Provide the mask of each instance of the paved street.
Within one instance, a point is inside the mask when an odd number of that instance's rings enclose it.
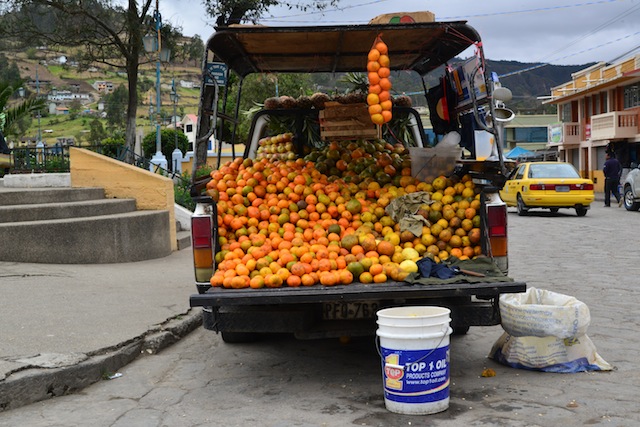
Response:
[[[640,266],[636,233],[640,228],[640,212],[628,212],[622,208],[604,208],[598,200],[584,218],[578,218],[573,210],[552,214],[547,211],[533,211],[529,216],[519,217],[512,208],[509,214],[511,276],[534,287],[574,296],[588,305],[591,315],[591,324],[587,332],[603,359],[615,367],[615,371],[568,374],[554,374],[512,369],[486,358],[493,344],[502,333],[502,327],[472,327],[467,335],[451,337],[451,401],[448,411],[428,416],[410,416],[391,413],[384,407],[379,359],[372,339],[359,339],[345,345],[336,340],[298,341],[284,337],[250,344],[227,345],[215,334],[199,329],[159,354],[141,357],[121,370],[122,377],[95,384],[77,394],[61,397],[0,413],[0,427],[21,425],[33,427],[70,426],[247,426],[401,426],[420,425],[443,426],[640,426],[640,371],[638,367],[640,317],[638,313]],[[496,377],[480,377],[484,368],[494,368]]]

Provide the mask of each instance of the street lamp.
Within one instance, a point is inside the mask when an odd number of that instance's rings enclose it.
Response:
[[[166,169],[167,167],[167,160],[161,150],[161,135],[160,122],[161,100],[161,87],[160,78],[161,56],[161,16],[159,10],[159,0],[156,0],[156,8],[154,14],[155,25],[157,41],[156,81],[156,100],[157,114],[158,114],[156,122],[156,152],[151,160],[150,169],[152,172],[154,169],[154,165],[161,168]]]
[[[37,113],[38,125],[38,131],[37,135],[36,146],[39,147],[40,145],[44,146],[43,141],[42,143],[41,124],[41,112],[39,108]],[[39,99],[40,95],[40,91],[39,90],[40,88],[38,72],[38,67],[36,63],[36,99]]]
[[[175,172],[181,172],[182,153],[178,146],[177,125],[176,104],[179,100],[180,96],[177,92],[175,84],[175,78],[172,81],[172,87],[170,95],[170,98],[173,103],[173,112],[174,134],[174,150],[172,153],[172,170],[175,174]]]

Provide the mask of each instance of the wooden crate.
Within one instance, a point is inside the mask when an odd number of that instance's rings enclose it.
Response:
[[[373,139],[378,137],[378,129],[371,121],[366,104],[342,104],[335,102],[327,102],[324,109],[319,112],[321,138],[324,140],[369,139]]]

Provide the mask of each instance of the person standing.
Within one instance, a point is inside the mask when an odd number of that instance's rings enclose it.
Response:
[[[607,152],[606,155],[606,159],[604,164],[603,171],[605,178],[605,194],[604,207],[610,207],[610,196],[612,192],[618,203],[619,208],[622,204],[622,199],[619,193],[618,188],[622,171],[622,167],[619,161],[615,158],[615,154]]]

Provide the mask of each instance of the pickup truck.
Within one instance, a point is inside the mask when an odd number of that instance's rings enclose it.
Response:
[[[253,73],[341,73],[366,71],[369,50],[379,35],[389,47],[390,70],[417,73],[427,97],[425,76],[432,72],[444,72],[444,66],[469,47],[476,47],[477,61],[466,62],[472,66],[459,76],[470,82],[466,88],[459,87],[459,95],[466,99],[455,106],[448,106],[453,114],[472,114],[476,123],[497,138],[497,155],[483,161],[473,157],[454,159],[445,173],[438,171],[432,174],[443,179],[462,177],[474,185],[476,197],[481,203],[477,213],[479,241],[475,254],[490,258],[506,277],[508,271],[507,210],[498,193],[511,166],[503,161],[501,132],[481,120],[494,112],[493,84],[485,68],[481,41],[477,32],[464,21],[305,27],[234,26],[217,29],[206,44],[197,138],[206,142],[212,136],[216,139],[225,123],[237,124],[238,110],[234,114],[227,111],[242,94],[239,90],[234,103],[227,98],[232,96],[224,85],[232,72],[241,80]],[[490,277],[472,281],[456,280],[427,285],[404,281],[406,274],[382,281],[358,280],[357,272],[349,284],[312,284],[308,286],[255,286],[222,286],[213,280],[222,263],[220,257],[227,230],[219,221],[226,221],[227,229],[230,217],[223,218],[218,209],[220,203],[218,190],[210,191],[212,176],[194,183],[191,193],[197,205],[192,217],[192,240],[197,293],[190,296],[190,306],[203,308],[203,326],[221,334],[225,342],[240,342],[254,339],[262,334],[289,333],[300,339],[373,335],[376,329],[376,313],[380,308],[408,305],[436,305],[451,308],[451,325],[455,333],[466,333],[470,326],[500,325],[498,302],[500,294],[526,291],[526,283],[511,280],[494,280]],[[243,158],[236,165],[252,165],[260,155],[265,139],[274,139],[267,125],[273,117],[289,117],[291,124],[291,144],[288,149],[303,163],[312,162],[314,145],[308,138],[305,126],[314,122],[322,128],[325,116],[322,108],[295,105],[268,107],[254,115]],[[409,150],[436,150],[427,141],[419,115],[413,107],[393,102],[393,117],[402,118],[408,125],[402,139],[392,132],[387,132],[385,137],[397,139],[384,142],[381,131],[387,124],[377,127],[379,133],[368,141],[355,129],[351,141],[335,145],[346,146],[355,155],[359,145],[367,145],[366,151],[375,156],[382,151],[393,154],[397,147],[404,157]],[[422,165],[419,159],[412,159],[412,168],[429,171],[440,158],[426,155]],[[277,231],[280,217],[270,215],[268,221]],[[330,136],[323,140],[326,145],[334,143]],[[483,87],[484,94],[477,90],[476,82]],[[239,208],[239,215],[245,215],[245,209]],[[368,105],[361,101],[365,112]],[[371,192],[380,187],[373,185]]]

